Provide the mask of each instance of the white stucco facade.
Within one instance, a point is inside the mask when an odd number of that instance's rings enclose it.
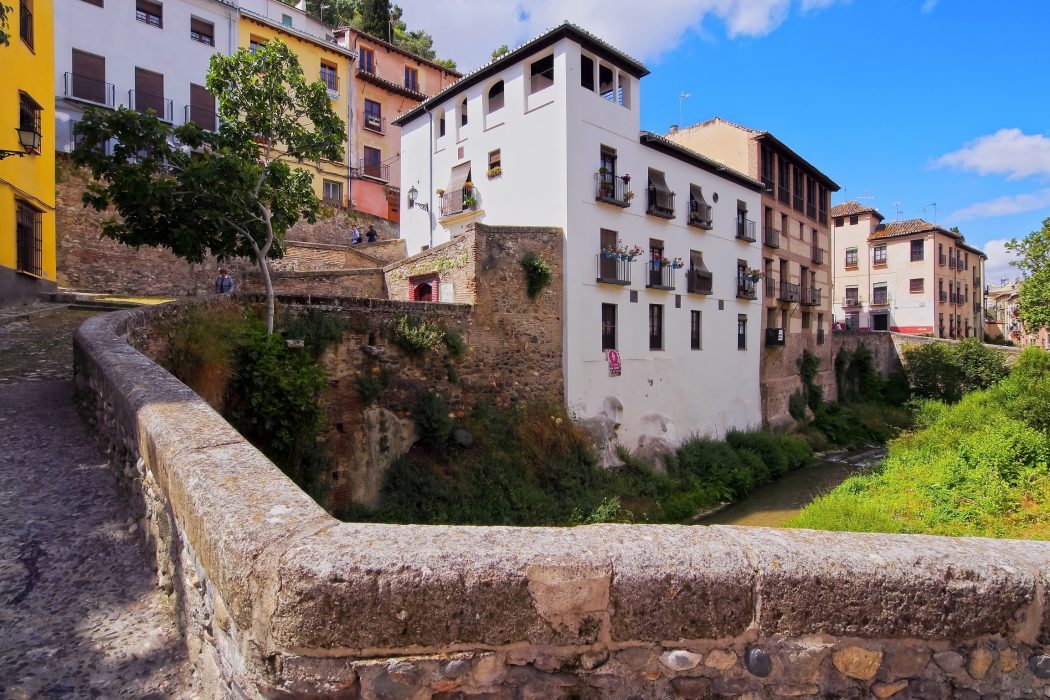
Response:
[[[161,27],[137,19],[135,3],[128,1],[106,2],[102,8],[89,2],[66,0],[55,5],[56,150],[69,152],[72,148],[72,124],[79,120],[87,107],[99,105],[98,99],[78,99],[73,92],[88,93],[99,87],[94,82],[82,84],[79,90],[74,90],[73,51],[77,50],[104,59],[104,81],[107,85],[99,89],[103,107],[131,106],[129,92],[136,87],[136,67],[163,75],[163,94],[158,97],[171,102],[168,118],[177,125],[185,122],[192,84],[203,86],[211,54],[218,52],[229,55],[237,46],[238,15],[235,7],[216,0],[165,0],[162,4]],[[195,18],[210,24],[214,29],[213,46],[191,38],[191,20]]]
[[[565,232],[564,369],[568,410],[580,420],[604,415],[619,424],[618,440],[632,450],[660,439],[674,445],[693,434],[721,436],[729,429],[760,425],[760,303],[737,295],[737,267],[760,268],[759,243],[737,238],[738,207],[745,207],[751,220],[760,213],[760,183],[639,129],[639,65],[617,59],[618,52],[562,26],[474,75],[467,77],[409,115],[402,125],[402,234],[410,254],[446,241],[475,221],[491,225],[560,227]],[[468,161],[478,208],[445,217],[437,190],[454,188]],[[677,195],[673,208],[659,216],[647,213],[647,182],[652,171]],[[644,250],[633,262],[600,266],[603,241],[617,240]],[[615,197],[628,207],[598,200],[599,167],[614,153]],[[687,282],[690,261],[698,252],[711,276],[711,293],[690,293]],[[650,254],[655,247],[668,259],[681,258],[686,266],[673,272],[675,279],[650,279]],[[711,226],[703,228],[688,224],[691,186],[699,188],[711,210]],[[541,75],[533,91],[533,66],[552,58],[553,85]],[[612,376],[605,346],[612,343],[623,364],[620,376]],[[491,110],[490,89],[503,81],[503,107]],[[623,203],[620,177],[629,174],[634,197]],[[488,178],[490,154],[498,150],[501,175]],[[408,207],[412,187],[431,213]],[[651,307],[659,307],[660,334],[651,333]],[[744,320],[743,349],[738,349],[738,324]],[[610,334],[604,315],[615,314],[615,329]],[[445,118],[445,135],[439,136],[441,116]],[[461,123],[465,98],[467,121]],[[594,76],[583,78],[589,66]]]

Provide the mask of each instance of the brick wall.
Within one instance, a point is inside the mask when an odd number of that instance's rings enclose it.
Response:
[[[369,225],[375,225],[380,241],[399,239],[399,227],[398,223],[368,214],[349,209],[335,208],[325,205],[322,210],[322,215],[313,225],[302,221],[289,228],[287,239],[316,243],[349,245],[351,241],[352,226],[356,222],[363,237]]]
[[[399,239],[354,245],[340,245],[311,243],[287,239],[285,257],[272,263],[273,269],[284,271],[315,271],[330,270],[371,269],[385,266],[393,260],[399,260],[405,257],[405,249],[404,242]]]
[[[370,269],[314,271],[271,271],[271,280],[276,294],[355,297],[381,299],[386,297],[382,268]],[[240,290],[249,293],[265,293],[265,288],[260,274],[253,269],[241,274]]]
[[[829,338],[824,344],[816,344],[816,335],[805,331],[801,333],[786,333],[785,346],[764,347],[761,368],[761,388],[763,420],[773,427],[782,427],[790,424],[793,420],[789,414],[788,403],[791,395],[801,388],[801,378],[798,363],[805,349],[818,356],[820,362],[815,382],[823,388],[825,400],[835,400],[837,396],[834,369],[834,352]]]

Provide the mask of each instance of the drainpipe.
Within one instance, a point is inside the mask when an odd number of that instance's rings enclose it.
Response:
[[[434,232],[434,188],[432,187],[433,179],[433,150],[434,146],[433,117],[431,110],[427,109],[424,102],[423,108],[429,119],[429,139],[427,148],[429,165],[428,186],[429,196],[428,194],[429,206],[428,214],[429,236],[429,248],[433,248],[434,244],[433,234]]]

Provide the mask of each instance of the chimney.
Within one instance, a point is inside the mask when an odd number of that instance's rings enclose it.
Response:
[[[677,124],[671,124],[669,128],[669,133],[671,134],[675,134],[678,132],[679,128]]]

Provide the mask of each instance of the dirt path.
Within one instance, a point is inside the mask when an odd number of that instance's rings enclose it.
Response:
[[[71,338],[74,328],[90,314],[62,309],[0,326],[0,697],[7,698],[188,698],[193,697],[184,647],[164,595],[156,587],[156,577],[118,491],[116,481],[71,402]]]

